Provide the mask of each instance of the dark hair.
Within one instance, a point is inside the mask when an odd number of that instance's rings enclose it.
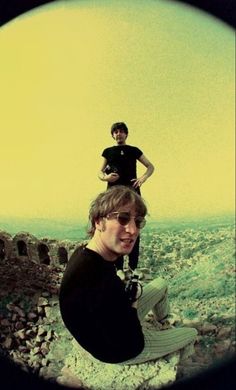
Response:
[[[114,123],[111,128],[111,133],[113,136],[113,132],[118,129],[119,129],[123,130],[127,135],[128,133],[128,129],[127,125],[123,122],[116,122],[118,123]]]
[[[91,238],[95,231],[95,222],[99,220],[99,218],[103,217],[112,212],[117,210],[123,206],[128,204],[135,207],[136,214],[143,217],[147,214],[147,208],[143,200],[140,195],[135,192],[132,188],[126,186],[120,185],[116,185],[103,192],[98,195],[96,199],[92,202],[90,207],[89,216],[90,226],[88,230],[88,234]]]

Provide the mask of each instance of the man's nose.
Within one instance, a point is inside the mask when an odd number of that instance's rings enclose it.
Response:
[[[134,217],[133,219],[132,217],[126,226],[126,231],[130,233],[131,234],[135,234],[137,231],[138,230],[136,225]]]

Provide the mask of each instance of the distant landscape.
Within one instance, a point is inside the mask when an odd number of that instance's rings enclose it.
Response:
[[[38,238],[42,238],[46,237],[54,239],[63,240],[65,239],[73,241],[83,240],[87,238],[87,230],[88,224],[86,221],[66,220],[56,220],[41,218],[0,217],[0,230],[3,230],[13,235],[19,232],[28,232],[34,235]],[[233,226],[235,222],[235,218],[234,215],[225,215],[221,216],[213,216],[205,218],[194,218],[196,219],[189,218],[169,220],[160,220],[162,221],[147,219],[147,224],[143,232],[151,231],[153,230],[159,232],[169,230],[198,229],[204,227],[209,230],[222,227],[229,226],[229,225]]]
[[[48,238],[62,240],[67,239],[72,241],[76,241],[81,239],[85,239],[87,234],[87,223],[78,221],[56,220],[47,219],[41,218],[13,218],[15,217],[7,218],[6,217],[2,218],[0,216],[0,230],[3,230],[13,235],[19,232],[27,232],[34,235],[38,238]]]

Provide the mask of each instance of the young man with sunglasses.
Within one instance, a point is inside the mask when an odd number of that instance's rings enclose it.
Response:
[[[126,140],[128,136],[128,128],[124,122],[117,122],[112,125],[111,130],[111,134],[117,145],[105,149],[102,154],[103,160],[101,169],[98,176],[99,176],[100,180],[107,182],[107,189],[115,185],[124,185],[132,188],[139,194],[141,195],[140,188],[145,181],[153,174],[154,168],[153,164],[151,163],[139,148],[126,144]],[[139,255],[139,237],[138,237],[132,251],[129,255],[129,268],[133,271],[137,268]],[[122,255],[116,262],[117,273],[123,281],[125,277],[123,270],[124,259]],[[141,176],[137,178],[137,160],[146,167],[146,172]]]
[[[83,349],[95,358],[103,362],[114,363],[135,364],[159,358],[182,348],[196,339],[196,330],[189,328],[170,329],[161,331],[143,330],[141,324],[148,312],[152,309],[157,320],[161,322],[168,314],[167,283],[159,277],[145,286],[142,291],[137,289],[134,299],[130,299],[124,284],[117,275],[114,263],[120,255],[130,254],[141,229],[144,227],[147,210],[145,203],[137,193],[125,186],[115,186],[100,194],[91,204],[89,215],[91,226],[89,232],[91,238],[86,246],[81,246],[75,250],[68,263],[62,280],[59,297],[61,314],[65,325]]]

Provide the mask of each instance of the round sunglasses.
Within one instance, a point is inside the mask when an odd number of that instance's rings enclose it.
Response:
[[[141,216],[137,216],[135,217],[131,216],[129,212],[114,212],[107,214],[108,215],[104,218],[111,219],[116,219],[119,223],[120,225],[125,226],[129,223],[131,219],[134,219],[136,227],[139,229],[141,229],[145,226],[146,222],[145,218]]]

